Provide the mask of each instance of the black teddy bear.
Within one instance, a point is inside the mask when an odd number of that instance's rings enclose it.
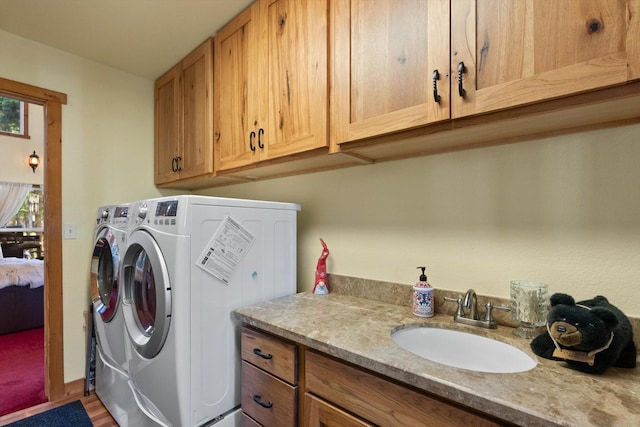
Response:
[[[601,374],[610,366],[625,368],[636,368],[637,351],[633,339],[632,326],[626,315],[602,296],[576,303],[570,295],[559,293],[550,296],[551,309],[547,317],[547,331],[532,340],[531,347],[534,353],[541,357],[554,360],[565,360],[571,368],[588,373]]]

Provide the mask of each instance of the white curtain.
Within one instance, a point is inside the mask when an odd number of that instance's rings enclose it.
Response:
[[[29,184],[0,182],[0,227],[4,226],[19,210],[33,185]]]

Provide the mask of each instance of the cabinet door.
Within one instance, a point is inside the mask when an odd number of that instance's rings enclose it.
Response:
[[[260,141],[264,146],[262,158],[273,158],[307,151],[328,146],[328,83],[327,66],[328,48],[327,44],[328,32],[328,0],[260,0],[259,66],[261,82],[257,102],[261,103],[261,117],[258,134],[262,128],[265,134],[259,135]]]
[[[332,14],[333,68],[332,109],[336,142],[340,143],[412,128],[449,118],[449,0],[333,0]],[[436,86],[439,102],[435,98],[433,77],[436,70],[439,76]]]
[[[182,96],[181,83],[181,67],[179,63],[155,81],[155,130],[154,134],[155,140],[155,184],[159,184],[173,181],[176,177],[175,171],[176,159],[180,154],[182,142],[182,112],[180,100]]]
[[[239,15],[216,34],[214,41],[214,84],[215,110],[214,114],[215,140],[215,170],[232,169],[253,163],[259,159],[257,148],[257,138],[250,138],[250,132],[257,133],[258,119],[258,97],[256,93],[257,72],[265,72],[258,68],[256,51],[257,35],[257,14],[259,10],[258,4],[254,4]]]
[[[212,41],[209,39],[186,57],[182,62],[182,81],[183,127],[183,147],[180,155],[181,159],[178,163],[180,180],[213,172],[213,96],[212,92],[213,80],[213,60]]]
[[[640,9],[638,0],[615,1],[607,0],[533,0],[523,1],[501,0],[452,0],[452,22],[451,26],[452,46],[451,69],[456,75],[452,77],[452,114],[454,118],[532,103],[623,83],[640,77]],[[460,96],[457,81],[457,71],[460,63],[464,63],[466,70],[462,75],[464,96]]]
[[[305,419],[304,424],[307,427],[371,427],[374,425],[365,422],[330,404],[306,392],[304,404]]]

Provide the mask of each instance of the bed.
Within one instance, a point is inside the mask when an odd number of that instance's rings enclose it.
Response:
[[[28,259],[9,257],[0,257],[0,335],[44,326],[44,261],[37,259]]]

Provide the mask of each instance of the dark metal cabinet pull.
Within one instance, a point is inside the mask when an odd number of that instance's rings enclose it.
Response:
[[[460,97],[464,97],[466,95],[466,91],[463,87],[463,83],[462,74],[467,72],[467,70],[463,62],[460,62],[457,69],[458,73],[458,89],[459,95]]]
[[[249,141],[249,146],[251,151],[254,152],[256,151],[256,149],[254,145],[253,146],[253,141],[256,136],[256,133],[253,131],[251,131]]]
[[[263,402],[262,403],[261,396],[256,394],[256,395],[253,396],[254,403],[255,402],[265,408],[270,408],[273,406],[273,402],[271,401],[265,402],[267,403]]]
[[[264,129],[262,128],[260,128],[258,132],[258,147],[261,149],[265,148],[264,147],[264,145],[261,140],[261,137],[264,133]]]
[[[257,348],[254,348],[253,351],[254,354],[268,360],[273,358],[272,354],[266,354],[262,353],[261,349]]]
[[[180,156],[172,158],[171,165],[171,169],[173,173],[178,172],[182,170],[182,167],[180,166],[180,162],[182,159]]]
[[[437,85],[437,81],[441,78],[440,77],[438,70],[437,69],[433,71],[433,91],[434,99],[436,103],[440,103],[441,97],[438,93]]]

